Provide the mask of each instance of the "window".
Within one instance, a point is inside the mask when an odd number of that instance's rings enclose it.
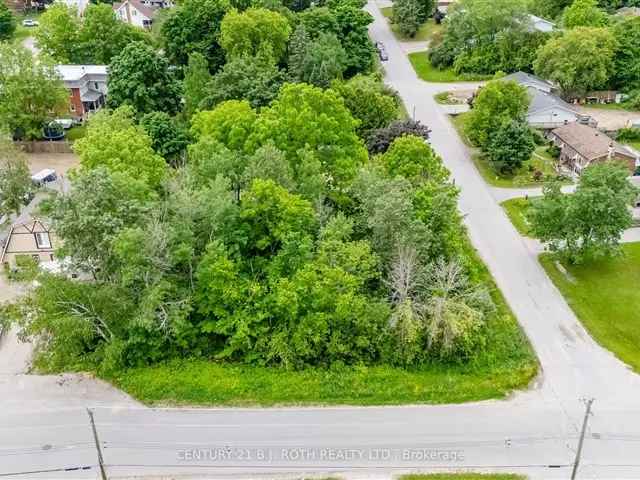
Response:
[[[98,82],[94,82],[94,86],[96,90],[99,90],[99,86]]]
[[[39,248],[51,248],[51,245],[49,235],[47,232],[38,232],[36,233],[35,234],[36,243],[38,247]]]
[[[70,105],[70,110],[71,112],[75,112],[76,110],[75,105],[76,104],[72,103]]]

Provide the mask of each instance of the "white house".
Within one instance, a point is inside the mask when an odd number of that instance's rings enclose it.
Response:
[[[531,101],[526,117],[529,125],[534,128],[546,130],[553,129],[567,124],[576,122],[594,126],[594,121],[588,116],[583,115],[578,112],[569,104],[565,102],[559,97],[551,93],[540,90],[534,87],[528,86],[527,90],[530,97]]]
[[[70,115],[77,118],[83,118],[88,114],[99,109],[105,105],[108,91],[107,85],[108,81],[107,65],[56,65],[56,70],[69,92],[69,105]]]
[[[123,21],[132,25],[142,28],[150,28],[157,11],[162,8],[167,8],[173,6],[173,3],[168,0],[123,0],[125,1],[113,3],[113,8],[118,18]]]

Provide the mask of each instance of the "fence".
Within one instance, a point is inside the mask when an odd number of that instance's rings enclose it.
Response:
[[[27,153],[50,153],[54,154],[73,153],[70,143],[66,141],[24,141],[20,142],[15,142],[16,147],[17,146]]]

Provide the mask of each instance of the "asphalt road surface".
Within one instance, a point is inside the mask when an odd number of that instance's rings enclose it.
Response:
[[[504,214],[473,165],[466,147],[459,139],[442,108],[433,99],[434,93],[454,87],[446,84],[427,84],[419,80],[375,5],[371,2],[368,8],[376,20],[369,30],[373,39],[384,42],[389,56],[386,81],[400,93],[409,112],[432,129],[431,143],[442,156],[461,190],[460,205],[474,245],[486,262],[533,345],[540,360],[542,373],[530,390],[507,400],[460,405],[374,408],[199,409],[146,409],[99,383],[86,381],[86,393],[76,377],[70,377],[76,384],[54,399],[46,388],[35,388],[27,376],[0,376],[0,477],[31,478],[99,478],[96,443],[85,406],[93,407],[99,444],[109,479],[139,475],[194,475],[202,478],[243,476],[306,475],[339,471],[355,478],[385,478],[403,471],[434,471],[467,469],[521,473],[534,478],[569,478],[585,409],[582,398],[595,398],[584,445],[583,456],[578,478],[640,478],[640,378],[590,338]]]

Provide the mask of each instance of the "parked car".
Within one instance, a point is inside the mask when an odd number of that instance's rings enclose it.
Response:
[[[39,22],[35,20],[31,19],[24,19],[22,22],[22,26],[27,27],[34,27],[39,26]]]
[[[381,61],[387,61],[388,59],[388,55],[385,48],[383,43],[378,41],[375,44],[377,50]]]
[[[40,186],[50,182],[56,181],[57,177],[55,170],[51,169],[44,169],[31,176],[33,183]]]

